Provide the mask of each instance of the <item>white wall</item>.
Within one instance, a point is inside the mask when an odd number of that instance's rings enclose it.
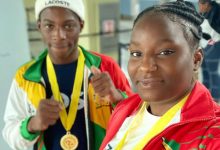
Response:
[[[0,0],[0,130],[1,132],[4,125],[3,118],[3,116],[5,107],[8,93],[11,82],[17,68],[28,60],[30,59],[27,30],[26,23],[26,16],[23,3],[23,0]],[[2,134],[0,134],[0,149],[3,150],[10,150],[10,149],[2,137]]]

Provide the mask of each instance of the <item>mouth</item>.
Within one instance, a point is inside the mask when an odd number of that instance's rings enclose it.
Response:
[[[66,44],[52,44],[51,46],[56,49],[60,49],[67,48],[69,46]]]
[[[142,79],[137,81],[137,86],[142,89],[142,88],[145,89],[149,89],[156,88],[162,85],[164,81],[162,79],[158,78],[148,78],[146,79]]]

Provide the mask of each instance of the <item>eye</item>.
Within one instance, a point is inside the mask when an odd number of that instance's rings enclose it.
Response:
[[[142,55],[142,53],[138,51],[130,51],[130,56],[135,57],[141,57]]]
[[[68,24],[64,26],[64,28],[70,30],[68,29],[73,29],[74,27],[74,25],[72,24]]]
[[[47,29],[53,29],[54,26],[51,24],[46,24],[43,26]]]
[[[164,49],[166,50],[162,50],[159,54],[160,55],[170,55],[174,53],[174,50],[168,49]]]

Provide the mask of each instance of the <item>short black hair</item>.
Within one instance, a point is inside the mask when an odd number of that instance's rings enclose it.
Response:
[[[151,7],[147,8],[140,13],[135,20],[133,26],[144,16],[151,13],[153,14],[166,16],[167,17],[173,22],[181,26],[182,27],[185,38],[192,49],[197,49],[199,46],[199,42],[202,36],[202,30],[200,26],[202,23],[204,19],[196,10],[195,6],[190,2],[189,1],[177,0],[178,1],[164,3],[160,5],[155,5]]]
[[[211,3],[212,0],[199,0],[199,3],[203,4],[207,3]]]

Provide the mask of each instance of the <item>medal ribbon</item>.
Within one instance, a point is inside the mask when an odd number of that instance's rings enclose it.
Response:
[[[80,48],[78,48],[79,54],[78,60],[75,77],[74,81],[73,90],[71,95],[71,99],[70,106],[68,114],[67,115],[66,109],[62,109],[62,110],[60,113],[60,118],[63,126],[68,133],[74,123],[76,117],[79,99],[80,97],[81,90],[83,79],[83,74],[84,68],[85,58]],[[47,54],[46,61],[48,76],[52,91],[54,98],[54,99],[58,101],[64,105],[61,94],[59,90],[59,88],[57,80],[55,71],[51,60],[49,56]]]
[[[156,123],[146,135],[137,143],[133,149],[137,149],[139,150],[143,149],[146,144],[156,135],[162,131],[174,117],[177,112],[182,108],[186,101],[188,97],[188,95],[187,95],[179,102],[166,112]],[[116,147],[116,149],[114,150],[120,150],[122,149],[124,144],[125,144],[126,139],[129,133],[130,132],[136,128],[137,128],[140,123],[140,120],[143,118],[145,109],[147,108],[147,102],[143,102],[143,103],[140,109],[136,115],[131,123],[131,124],[128,129],[124,135],[122,139]]]

